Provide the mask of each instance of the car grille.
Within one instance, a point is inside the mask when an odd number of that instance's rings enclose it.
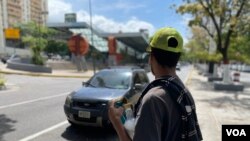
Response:
[[[103,102],[94,102],[80,101],[74,101],[73,103],[73,107],[76,107],[90,109],[96,109],[99,108],[97,109],[104,107],[106,107],[107,103]]]

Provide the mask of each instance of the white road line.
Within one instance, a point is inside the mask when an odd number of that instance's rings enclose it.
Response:
[[[56,95],[44,97],[32,100],[24,101],[25,102],[16,103],[8,105],[0,106],[0,109],[8,108],[17,106],[21,105],[35,102],[45,100],[54,98],[62,96],[64,96],[70,93],[71,92],[66,92],[64,93],[63,93]]]
[[[39,132],[24,138],[18,141],[29,141],[35,138],[37,138],[37,137],[42,135],[53,130],[55,130],[55,129],[60,127],[68,123],[68,121],[64,121],[62,122],[50,127]]]

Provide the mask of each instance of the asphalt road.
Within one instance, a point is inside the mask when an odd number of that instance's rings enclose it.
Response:
[[[93,141],[91,140],[100,141],[106,141],[118,140],[116,134],[112,129],[94,128],[87,127],[83,128],[74,128],[67,123],[63,110],[63,106],[66,95],[70,93],[71,91],[81,87],[81,81],[87,81],[82,79],[62,78],[36,77],[13,75],[4,75],[8,83],[8,89],[0,92],[0,141],[27,141],[31,140],[36,141],[60,141],[71,140],[77,141],[84,140]],[[181,79],[185,82],[191,69],[191,66],[183,66],[180,71],[177,72]],[[153,78],[152,74],[149,74],[151,81]]]

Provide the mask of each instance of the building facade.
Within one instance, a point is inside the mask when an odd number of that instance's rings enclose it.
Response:
[[[0,0],[0,54],[13,52],[13,48],[6,46],[5,42],[4,31],[4,30],[8,28],[12,28],[15,24],[25,22],[33,21],[37,23],[45,25],[47,21],[48,11],[48,4],[47,0]],[[23,51],[19,51],[19,52],[23,52]],[[24,51],[24,52],[28,52],[26,51]]]

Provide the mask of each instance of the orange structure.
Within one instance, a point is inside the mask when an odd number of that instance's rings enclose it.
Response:
[[[87,40],[81,36],[79,35],[74,35],[76,36],[73,36],[69,39],[68,44],[68,45],[70,52],[74,53],[76,55],[83,55],[87,54],[87,53],[89,49],[89,45]]]
[[[109,51],[109,55],[116,55],[116,50],[117,46],[115,37],[111,36],[109,36],[108,39],[108,45]]]

